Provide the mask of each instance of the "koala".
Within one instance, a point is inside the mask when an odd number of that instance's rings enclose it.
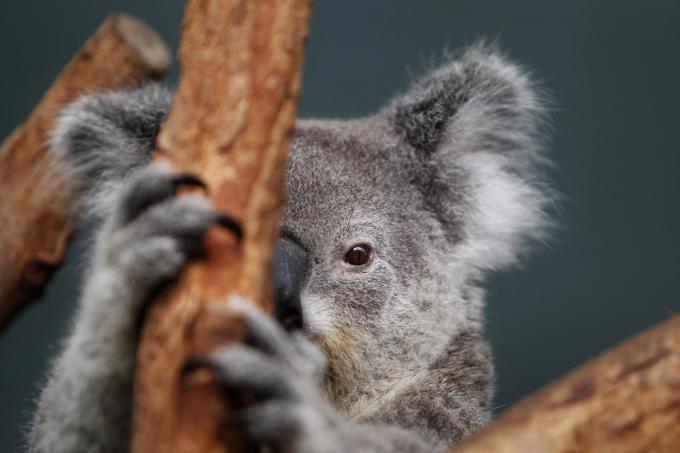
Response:
[[[551,194],[544,181],[546,159],[540,131],[545,109],[535,84],[524,70],[507,60],[494,46],[479,44],[445,62],[373,115],[351,120],[317,119],[298,120],[286,170],[288,195],[275,256],[276,317],[269,317],[235,298],[234,306],[245,314],[248,333],[247,344],[225,346],[187,363],[187,370],[209,366],[226,389],[255,392],[257,402],[237,413],[235,418],[257,444],[280,452],[442,452],[482,427],[490,418],[493,383],[492,356],[483,335],[484,279],[489,272],[516,263],[530,244],[545,234]],[[178,184],[202,185],[196,177],[149,163],[156,136],[173,100],[171,92],[154,84],[131,91],[87,95],[62,111],[53,134],[52,147],[59,163],[83,189],[83,215],[102,219],[78,310],[71,331],[42,391],[28,441],[31,452],[126,452],[129,443],[133,375],[139,322],[152,294],[175,278],[189,260],[201,259],[201,238],[212,225],[240,234],[238,222],[218,212],[203,195],[176,195]]]

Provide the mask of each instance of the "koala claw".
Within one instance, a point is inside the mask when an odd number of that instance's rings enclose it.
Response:
[[[205,188],[205,184],[198,178],[192,174],[175,172],[165,165],[152,165],[140,171],[133,178],[124,188],[121,194],[116,213],[117,220],[121,223],[128,223],[152,206],[175,196],[180,186],[191,186]]]
[[[238,221],[229,216],[224,214],[218,213],[216,218],[215,223],[227,229],[231,230],[234,235],[240,240],[243,238],[243,233],[241,225]]]
[[[233,218],[217,212],[206,198],[198,195],[175,196],[179,185],[205,186],[199,179],[191,175],[173,172],[168,167],[155,165],[140,171],[122,190],[112,215],[100,234],[96,256],[101,269],[112,271],[126,282],[124,286],[132,289],[127,296],[136,304],[146,299],[150,292],[179,273],[189,258],[202,252],[202,239],[211,226],[218,225],[232,231],[238,239],[242,236],[241,226]]]
[[[201,179],[194,175],[187,173],[180,173],[171,178],[171,182],[177,187],[184,185],[200,187],[207,191],[207,186]]]
[[[317,355],[309,352],[319,349],[310,344],[303,344],[298,336],[287,332],[272,319],[255,308],[248,307],[244,304],[235,304],[235,309],[244,312],[246,323],[246,344],[236,344],[223,347],[209,354],[190,360],[185,369],[187,373],[197,369],[206,367],[214,370],[221,385],[231,391],[252,393],[259,403],[240,410],[230,425],[243,426],[254,440],[262,444],[282,446],[299,439],[320,426],[329,426],[339,419],[334,411],[317,391],[317,385],[325,365],[320,365]]]

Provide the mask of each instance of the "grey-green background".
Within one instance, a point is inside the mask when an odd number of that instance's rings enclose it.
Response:
[[[497,412],[505,410],[510,404],[597,353],[680,309],[680,1],[508,0],[317,1],[306,59],[301,115],[350,117],[372,112],[448,48],[452,50],[483,36],[497,37],[501,47],[532,70],[553,97],[551,158],[557,163],[551,177],[563,198],[554,211],[561,228],[549,244],[538,247],[522,267],[496,275],[489,281],[488,332],[495,353],[498,372]],[[25,0],[0,2],[0,90],[3,104],[0,110],[0,137],[4,137],[26,116],[73,53],[111,10],[125,10],[149,22],[176,48],[183,0]],[[30,415],[40,380],[67,326],[83,265],[83,246],[76,246],[45,297],[21,315],[0,338],[0,452],[19,450],[22,429]]]

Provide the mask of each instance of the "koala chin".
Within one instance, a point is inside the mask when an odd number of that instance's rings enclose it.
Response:
[[[490,418],[493,378],[491,355],[483,336],[483,281],[487,272],[514,264],[532,240],[543,236],[547,223],[544,209],[552,195],[543,178],[545,163],[539,131],[544,109],[529,75],[490,46],[480,43],[427,75],[372,116],[349,120],[299,120],[287,166],[288,196],[275,257],[276,320],[235,301],[246,316],[250,340],[246,345],[224,347],[189,364],[214,368],[225,387],[254,390],[263,399],[238,415],[250,437],[261,445],[290,452],[428,452],[444,450],[480,428]],[[237,231],[238,224],[216,212],[208,200],[200,196],[175,196],[178,184],[201,184],[192,177],[148,163],[159,128],[170,107],[172,93],[154,84],[132,91],[92,94],[63,109],[53,133],[51,144],[59,164],[83,190],[82,214],[102,220],[74,324],[43,390],[28,440],[32,452],[125,452],[130,436],[131,390],[138,321],[153,289],[175,278],[189,259],[200,259],[201,238],[213,223]]]

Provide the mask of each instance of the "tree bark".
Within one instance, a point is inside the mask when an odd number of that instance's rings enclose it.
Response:
[[[172,288],[155,301],[146,319],[138,353],[133,424],[133,452],[232,452],[245,450],[250,446],[238,430],[224,425],[234,407],[227,407],[226,400],[208,372],[204,370],[183,379],[181,371],[187,359],[230,341],[239,341],[243,334],[243,322],[229,312],[229,295],[237,294],[267,311],[271,311],[271,258],[279,226],[282,202],[285,196],[284,172],[286,154],[292,138],[311,0],[189,0],[186,7],[180,51],[182,73],[172,110],[159,135],[157,159],[169,161],[178,169],[200,176],[208,186],[208,195],[218,209],[240,221],[244,234],[241,243],[232,234],[216,228],[206,236],[206,258],[190,265]]]
[[[160,37],[140,21],[123,14],[114,14],[108,18],[78,52],[49,89],[26,121],[16,129],[0,146],[0,216],[3,224],[0,239],[0,332],[20,309],[39,295],[62,260],[66,246],[76,224],[76,219],[71,209],[76,195],[72,185],[59,174],[47,145],[53,122],[61,107],[89,91],[137,86],[144,79],[161,77],[171,65],[171,56]]]
[[[675,316],[666,322],[642,333],[607,352],[536,394],[517,404],[492,424],[452,450],[458,453],[585,453],[590,452],[605,453],[680,452],[680,316]]]

